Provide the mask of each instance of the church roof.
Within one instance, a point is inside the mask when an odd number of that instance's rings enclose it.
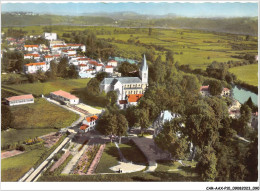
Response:
[[[111,84],[112,82],[114,83],[118,81],[122,83],[123,84],[138,83],[142,83],[141,79],[138,77],[120,77],[116,78],[104,78],[104,80],[100,83],[104,85],[105,84]]]

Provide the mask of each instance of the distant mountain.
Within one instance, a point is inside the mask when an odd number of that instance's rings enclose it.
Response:
[[[194,29],[211,31],[232,33],[239,34],[258,35],[258,17],[248,17],[226,18],[195,18],[181,17],[174,14],[160,15],[146,15],[138,14],[134,12],[117,12],[113,13],[96,13],[86,14],[78,16],[65,16],[45,14],[46,15],[19,15],[8,13],[2,13],[2,27],[11,26],[21,26],[44,25],[91,25],[100,26],[104,25],[107,26],[130,27],[152,27],[175,28],[179,28]]]

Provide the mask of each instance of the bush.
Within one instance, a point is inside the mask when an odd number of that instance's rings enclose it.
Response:
[[[25,149],[24,145],[17,145],[16,148],[16,150],[25,151]]]

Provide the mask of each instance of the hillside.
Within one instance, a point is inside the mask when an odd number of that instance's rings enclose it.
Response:
[[[23,26],[46,25],[91,25],[100,26],[104,25],[108,26],[129,27],[154,27],[173,28],[192,29],[196,29],[210,31],[231,33],[238,34],[243,34],[257,36],[258,32],[258,18],[254,17],[228,18],[196,18],[178,17],[174,15],[166,15],[162,16],[150,15],[142,15],[134,13],[130,13],[100,14],[80,16],[70,16],[48,15],[15,15],[7,13],[2,13],[2,27],[15,26]]]

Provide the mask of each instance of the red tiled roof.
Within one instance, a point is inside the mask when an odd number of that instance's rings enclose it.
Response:
[[[94,121],[98,119],[98,116],[94,115],[95,116],[87,117],[86,118],[87,122],[89,122]]]
[[[29,56],[40,57],[40,55],[38,54],[26,54],[23,56]]]
[[[68,56],[76,56],[76,54],[68,54]]]
[[[119,104],[127,104],[127,100],[119,100]]]
[[[127,96],[128,98],[128,102],[136,102],[144,95],[142,94],[131,94]]]
[[[78,58],[77,60],[83,61],[86,60],[87,61],[92,59],[89,58]]]
[[[68,99],[77,99],[79,98],[69,93],[62,90],[57,90],[59,91],[51,92],[52,94],[67,98]]]
[[[90,126],[86,125],[82,125],[80,128],[80,130],[84,130]]]
[[[24,47],[40,47],[37,45],[24,45]]]
[[[45,58],[53,58],[53,56],[51,55],[46,55]]]
[[[105,68],[114,68],[111,66],[105,66]]]
[[[65,45],[55,45],[52,47],[68,47]]]
[[[223,91],[229,91],[231,90],[227,88],[223,88]]]
[[[19,100],[26,99],[33,99],[34,98],[32,94],[27,94],[29,95],[23,95],[10,97],[6,98],[6,100],[11,101]]]
[[[85,64],[79,64],[79,66],[88,66]]]
[[[56,55],[52,55],[55,57],[60,57],[60,55],[58,54]]]
[[[89,64],[97,66],[102,66],[104,65],[97,63],[99,62],[93,61],[89,61]]]
[[[39,62],[41,63],[31,63],[24,65],[27,66],[40,65],[45,65],[47,63],[43,62]]]
[[[88,69],[85,71],[94,71],[94,69]]]
[[[200,88],[200,91],[208,91],[209,89],[209,85],[205,86],[201,86]]]

